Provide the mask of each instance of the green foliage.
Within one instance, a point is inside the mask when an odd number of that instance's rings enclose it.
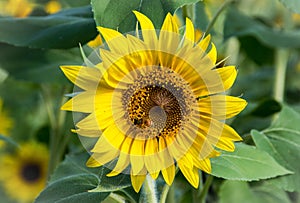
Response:
[[[175,10],[184,5],[198,2],[200,0],[181,0],[177,1],[173,0],[154,0],[150,1],[136,0],[126,1],[128,0],[103,0],[105,1],[92,0],[92,6],[95,20],[98,26],[102,26],[118,30],[123,33],[129,32],[135,30],[136,23],[136,19],[132,11],[135,10],[139,11],[148,16],[153,22],[154,26],[158,29],[162,24],[164,17],[168,12],[173,13],[175,12]]]
[[[273,185],[268,184],[264,184],[252,187],[251,188],[247,182],[238,181],[234,181],[226,180],[222,185],[220,189],[219,197],[220,199],[219,203],[241,203],[239,202],[248,203],[289,203],[291,202],[288,197],[286,193],[284,191],[277,188]]]
[[[9,73],[10,76],[16,79],[30,81],[38,83],[59,83],[66,84],[67,80],[59,68],[60,65],[69,64],[82,64],[82,60],[81,58],[79,49],[72,49],[67,51],[63,50],[59,50],[31,49],[23,47],[17,47],[5,44],[0,44],[0,66]]]
[[[238,37],[245,36],[253,36],[261,42],[269,47],[277,47],[296,48],[300,46],[300,29],[294,30],[287,30],[289,31],[278,30],[271,28],[259,21],[249,17],[243,14],[235,8],[230,8],[227,14],[224,26],[224,38],[227,39],[234,36]]]
[[[300,14],[300,1],[296,0],[280,0],[280,2],[282,2],[285,6],[291,10]]]
[[[221,156],[211,159],[212,167],[212,175],[226,179],[233,180],[239,180],[250,181],[263,179],[284,175],[292,173],[280,165],[267,153],[252,146],[247,145],[243,144],[237,144],[234,152],[222,152]]]
[[[277,186],[289,191],[300,191],[300,166],[298,162],[300,158],[300,125],[299,127],[300,114],[285,105],[283,109],[279,115],[276,121],[267,129],[261,132],[255,131],[253,130],[251,133],[255,143],[258,148],[265,151],[271,155],[277,162],[286,167],[291,171],[295,173],[287,176],[280,177],[270,181]]]
[[[87,6],[83,7],[70,9],[52,15],[22,18],[18,18],[4,17],[0,18],[0,25],[1,29],[0,36],[0,42],[11,44],[17,46],[36,48],[52,48],[59,49],[76,47],[80,43],[84,44],[94,38],[97,34],[95,23],[92,18],[91,8]]]
[[[50,180],[47,187],[45,189],[39,196],[36,200],[36,203],[53,202],[78,202],[87,201],[92,203],[95,202],[95,203],[105,199],[111,192],[115,191],[119,191],[126,188],[131,186],[131,184],[129,175],[120,174],[120,175],[111,178],[106,176],[106,174],[111,171],[105,167],[92,168],[88,168],[84,165],[90,155],[86,153],[82,153],[84,154],[72,155],[67,156],[65,160],[61,163],[55,171]]]

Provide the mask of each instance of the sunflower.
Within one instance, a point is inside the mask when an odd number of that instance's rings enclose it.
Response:
[[[234,66],[219,67],[217,61],[217,52],[214,44],[210,43],[210,35],[197,42],[195,38],[195,29],[190,19],[186,18],[186,27],[184,36],[180,35],[176,20],[171,14],[167,15],[160,30],[155,30],[151,20],[141,13],[133,11],[141,28],[132,34],[123,35],[117,31],[102,27],[97,27],[107,44],[95,52],[99,60],[92,63],[89,59],[84,66],[61,66],[62,70],[68,79],[74,83],[80,90],[76,92],[75,96],[62,106],[62,110],[67,110],[88,114],[84,118],[77,122],[75,132],[84,137],[92,138],[97,140],[91,150],[91,156],[86,165],[92,167],[105,165],[113,170],[106,176],[115,176],[121,173],[129,173],[133,187],[138,193],[148,173],[155,180],[161,172],[166,184],[172,184],[175,174],[177,166],[191,185],[197,188],[199,184],[199,169],[208,173],[211,172],[210,158],[217,156],[221,153],[217,150],[234,151],[234,141],[240,141],[241,137],[228,125],[224,123],[225,119],[235,116],[246,106],[246,102],[240,98],[225,95],[224,92],[230,88],[234,82],[237,72]]]
[[[12,128],[13,124],[13,123],[12,119],[8,116],[7,112],[3,109],[3,102],[1,98],[0,99],[0,135],[5,136],[9,136],[11,128]],[[3,143],[2,140],[1,142],[0,140],[0,147]]]
[[[35,6],[34,4],[27,0],[8,0],[8,2],[3,4],[3,9],[1,12],[2,14],[15,17],[25,17],[29,15],[32,11]]]
[[[34,199],[44,187],[47,179],[47,169],[48,161],[49,157],[47,148],[43,145],[35,142],[27,142],[29,143],[22,144],[15,154],[11,154],[3,155],[0,160],[0,180],[3,184],[4,189],[9,196],[19,202],[32,202]]]
[[[62,7],[60,3],[58,2],[60,1],[54,0],[50,0],[45,6],[45,11],[50,14],[56,13],[56,12],[60,11]]]

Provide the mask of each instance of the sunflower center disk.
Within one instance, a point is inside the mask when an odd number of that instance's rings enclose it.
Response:
[[[24,165],[21,170],[21,175],[26,182],[35,182],[35,181],[39,180],[39,179],[41,175],[41,170],[39,165],[35,163],[29,163],[25,165]]]
[[[147,72],[147,75],[142,75],[135,80],[123,94],[123,105],[126,110],[128,117],[132,124],[131,130],[131,134],[137,135],[142,137],[142,139],[146,139],[150,137],[167,136],[176,136],[180,130],[184,127],[184,123],[189,119],[193,111],[193,106],[196,102],[196,98],[192,94],[188,85],[184,80],[175,73],[169,69],[163,69],[159,67]]]

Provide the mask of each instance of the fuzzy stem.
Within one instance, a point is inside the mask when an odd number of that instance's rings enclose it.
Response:
[[[146,177],[143,188],[143,191],[146,202],[153,203],[158,203],[157,194],[157,188],[155,180],[153,180],[151,176],[148,174]]]
[[[220,7],[213,17],[209,24],[208,24],[204,33],[204,36],[206,36],[210,31],[214,25],[219,16],[227,6],[231,3],[235,1],[236,0],[227,0],[229,1],[225,1]]]
[[[205,200],[209,189],[213,181],[213,177],[212,175],[208,175],[204,185],[199,196],[199,202],[201,203],[205,203]]]
[[[286,71],[289,53],[288,54],[288,50],[284,49],[277,49],[275,55],[275,75],[274,94],[274,99],[278,101],[279,102],[283,102],[284,100],[285,79],[286,75]]]
[[[175,202],[174,195],[174,187],[170,186],[166,184],[163,188],[162,193],[161,191],[159,203],[171,202]]]
[[[66,143],[66,138],[62,135],[62,131],[65,121],[66,112],[60,111],[60,110],[57,112],[54,107],[53,100],[51,93],[51,89],[49,86],[45,85],[41,85],[42,96],[44,101],[45,106],[47,111],[50,123],[51,131],[50,129],[49,154],[48,175],[48,179],[52,173],[61,159],[65,149]],[[62,102],[66,102],[62,95],[64,94],[62,92],[61,99],[62,97]],[[62,89],[63,91],[66,89]]]

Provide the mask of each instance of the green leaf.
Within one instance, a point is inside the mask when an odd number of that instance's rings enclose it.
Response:
[[[293,11],[300,14],[300,1],[298,0],[281,0],[279,1],[288,8]]]
[[[35,202],[38,203],[47,203],[60,202],[62,203],[77,202],[79,203],[84,201],[94,203],[100,202],[106,198],[109,194],[108,192],[102,193],[93,193],[88,191],[94,188],[100,183],[96,175],[84,174],[80,175],[69,176],[53,182],[47,186],[47,187],[38,197]]]
[[[288,107],[284,106],[276,121],[267,129],[262,132],[260,132],[253,130],[251,133],[252,136],[257,148],[265,151],[271,155],[275,160],[283,166],[295,173],[290,175],[280,177],[270,180],[274,184],[288,191],[300,191],[300,167],[299,163],[300,155],[300,114]]]
[[[79,65],[83,63],[80,54],[80,50],[76,48],[68,50],[59,50],[31,49],[23,47],[15,47],[10,45],[4,44],[0,44],[0,66],[10,74],[10,76],[16,79],[30,81],[38,83],[46,83],[50,82],[55,83],[67,83],[68,81],[65,77],[62,72],[59,68],[60,65]]]
[[[71,155],[67,156],[65,160],[60,164],[53,174],[50,179],[49,184],[45,189],[39,196],[36,201],[37,203],[52,202],[80,202],[84,201],[91,202],[100,202],[106,198],[112,191],[118,191],[122,189],[128,188],[131,184],[130,177],[129,175],[121,174],[117,176],[111,177],[107,177],[106,174],[111,171],[105,167],[89,168],[85,166],[85,164],[89,156],[89,153],[81,153],[83,154]]]
[[[292,173],[281,166],[267,153],[252,146],[247,145],[243,144],[237,144],[234,152],[222,152],[221,156],[211,159],[212,169],[212,175],[226,179],[233,180],[239,180],[250,181],[264,179]]]
[[[276,100],[272,99],[268,99],[263,101],[251,112],[251,115],[261,117],[267,117],[272,115],[280,111],[281,109],[281,105]]]
[[[261,22],[253,19],[243,14],[236,9],[232,8],[228,10],[224,26],[224,40],[234,36],[238,37],[247,36],[253,36],[262,43],[270,47],[275,47],[298,48],[300,45],[300,30],[292,30],[286,31],[276,30],[272,28],[268,27]]]
[[[169,12],[174,13],[176,9],[184,5],[198,2],[200,0],[153,0],[149,1],[137,0],[129,0],[131,1],[123,0],[106,0],[100,1],[96,0],[92,0],[92,6],[95,20],[97,25],[114,29],[118,29],[122,33],[130,32],[135,30],[136,23],[136,19],[132,11],[134,10],[139,11],[149,17],[153,22],[155,28],[159,29],[163,22],[165,15]]]
[[[18,46],[34,48],[49,48],[62,49],[76,47],[79,43],[84,44],[96,37],[97,33],[95,23],[92,17],[92,14],[90,6],[70,9],[52,15],[40,17],[40,16],[21,18],[4,17],[0,18],[0,25],[1,29],[0,34],[0,42],[2,42]]]
[[[239,202],[248,203],[254,203],[252,202],[259,203],[290,203],[290,201],[287,195],[284,191],[277,188],[272,185],[265,184],[251,188],[247,182],[226,180],[221,186],[219,194],[220,201],[218,202],[223,203],[241,203]]]
[[[97,175],[100,184],[95,188],[94,187],[93,192],[114,191],[131,186],[131,182],[130,177],[129,175],[121,174],[117,176],[109,177],[105,175],[110,172],[110,169],[106,167],[88,168],[85,164],[89,156],[88,152],[83,154],[75,155],[71,155],[66,157],[65,161],[62,162],[51,178],[51,181],[57,180],[61,178],[65,177],[69,175],[88,174],[93,175]]]

